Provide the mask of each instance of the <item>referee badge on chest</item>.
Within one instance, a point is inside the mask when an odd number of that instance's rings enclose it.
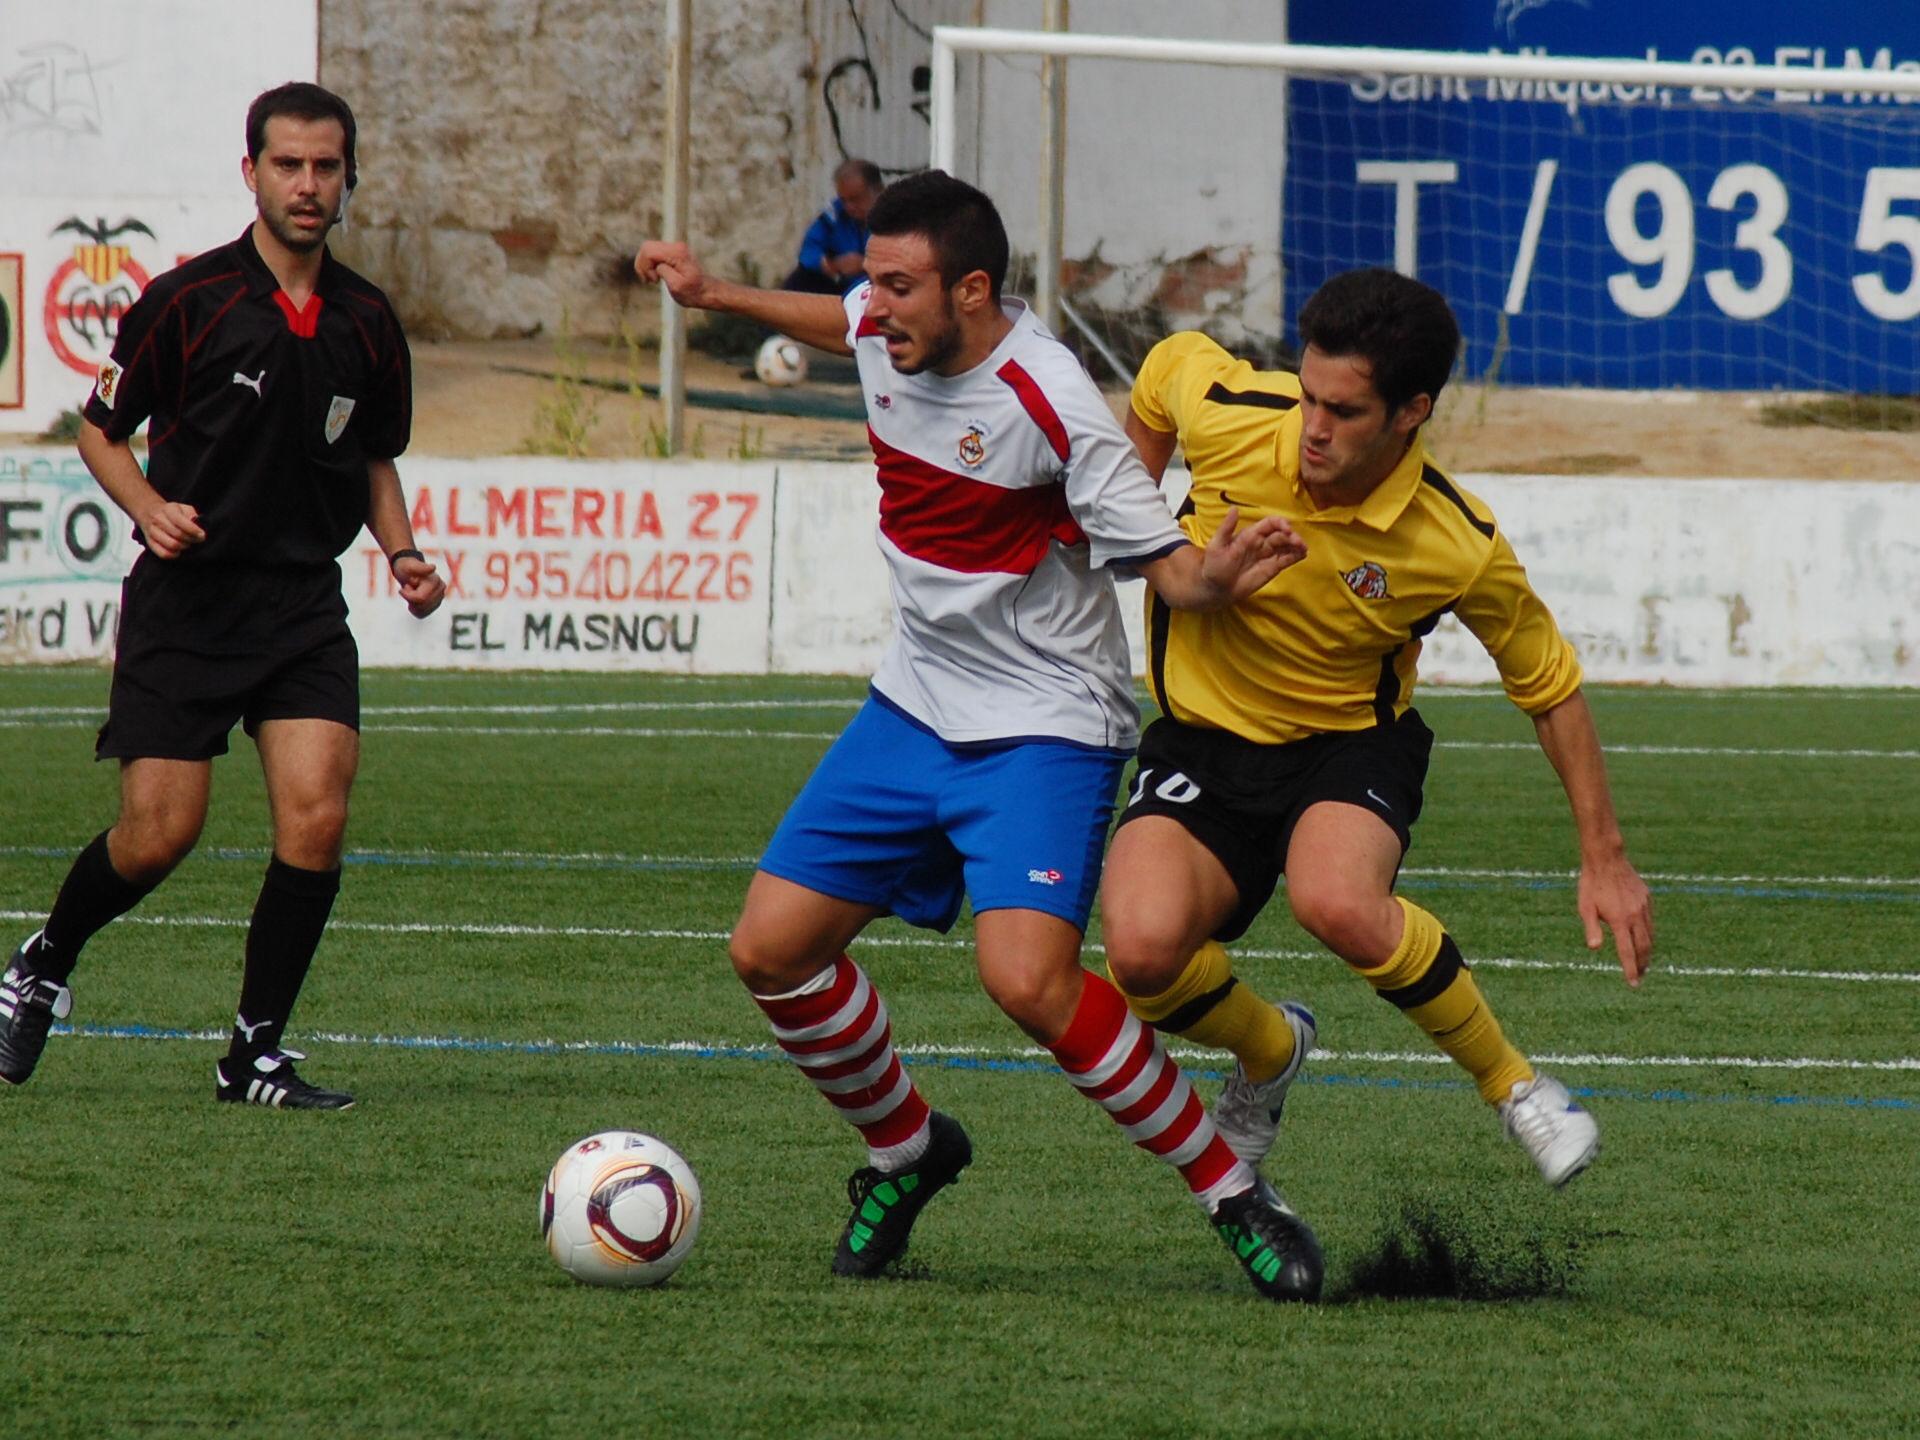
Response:
[[[1387,573],[1382,566],[1375,562],[1364,562],[1351,570],[1344,572],[1342,577],[1354,593],[1362,599],[1377,600],[1389,598]]]
[[[325,421],[324,434],[328,444],[334,444],[346,428],[356,403],[354,399],[335,395],[332,399]]]

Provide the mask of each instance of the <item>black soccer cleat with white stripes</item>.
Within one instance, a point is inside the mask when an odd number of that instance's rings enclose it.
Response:
[[[66,1019],[71,1011],[71,992],[65,985],[36,973],[32,966],[42,938],[38,931],[15,949],[0,980],[0,1078],[17,1087],[29,1079],[42,1055],[53,1021]]]
[[[307,1058],[302,1052],[282,1048],[256,1057],[250,1062],[225,1056],[217,1064],[216,1098],[221,1102],[303,1110],[343,1110],[355,1104],[353,1095],[312,1086],[297,1075],[291,1062]]]

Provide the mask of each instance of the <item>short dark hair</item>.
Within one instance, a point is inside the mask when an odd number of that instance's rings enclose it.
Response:
[[[1437,400],[1450,375],[1460,348],[1460,329],[1444,297],[1433,287],[1388,269],[1372,268],[1342,273],[1326,281],[1301,308],[1297,321],[1301,340],[1328,355],[1360,357],[1369,363],[1373,386],[1393,413],[1421,393]]]
[[[998,302],[1009,264],[1009,244],[1003,222],[991,199],[985,193],[939,170],[928,170],[897,180],[882,191],[867,219],[869,234],[884,236],[920,234],[930,242],[944,285],[950,289],[968,274],[984,270],[990,281],[992,298]]]
[[[353,113],[344,99],[319,85],[306,82],[292,82],[261,93],[250,105],[246,121],[247,156],[256,163],[265,148],[267,123],[271,118],[282,117],[311,122],[333,119],[340,123],[344,132],[345,181],[349,190],[358,182],[355,149],[357,128]]]
[[[850,158],[843,161],[836,169],[834,176],[836,183],[843,178],[857,176],[871,193],[884,189],[884,179],[882,171],[874,162],[860,158]]]

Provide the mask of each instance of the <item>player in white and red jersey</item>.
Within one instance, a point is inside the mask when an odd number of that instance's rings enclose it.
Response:
[[[894,1054],[886,1005],[845,949],[872,919],[889,914],[944,932],[972,899],[979,973],[989,994],[1138,1145],[1176,1166],[1263,1296],[1315,1299],[1324,1268],[1313,1232],[1219,1138],[1191,1086],[1108,980],[1082,970],[1079,957],[1121,769],[1137,742],[1139,720],[1111,569],[1130,567],[1177,609],[1220,609],[1252,594],[1305,552],[1285,523],[1225,524],[1203,551],[1188,542],[1090,378],[1022,304],[1001,299],[1009,244],[987,196],[941,172],[924,172],[886,189],[869,215],[868,281],[845,299],[755,290],[709,277],[683,245],[649,241],[635,262],[642,280],[662,280],[679,304],[741,313],[821,349],[857,356],[881,487],[879,543],[889,565],[897,631],[862,710],[824,758],[764,853],[730,945],[734,965],[788,1054],[868,1143],[869,1162],[848,1184],[852,1210],[833,1262],[835,1274],[873,1277],[904,1250],[919,1209],[971,1161],[971,1142],[957,1121],[930,1109]]]

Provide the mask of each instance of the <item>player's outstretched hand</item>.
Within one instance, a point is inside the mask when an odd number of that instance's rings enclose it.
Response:
[[[139,526],[147,548],[158,560],[176,559],[188,549],[205,541],[207,535],[198,523],[198,512],[194,506],[181,502],[163,502],[138,518]]]
[[[684,308],[707,308],[707,296],[712,287],[712,280],[685,242],[649,241],[642,244],[634,262],[636,274],[645,283],[663,283],[675,302]]]
[[[393,570],[401,595],[414,617],[424,619],[436,610],[444,598],[446,587],[435,566],[427,561],[409,556],[404,556],[394,563]]]
[[[1578,907],[1589,949],[1597,952],[1604,944],[1604,930],[1612,931],[1624,978],[1635,989],[1650,966],[1655,939],[1651,900],[1647,886],[1624,853],[1600,859],[1584,860],[1578,882]]]
[[[1202,568],[1207,580],[1227,591],[1234,603],[1254,594],[1287,568],[1305,558],[1306,545],[1283,517],[1269,515],[1245,527],[1238,526],[1239,508],[1231,506],[1205,549]]]

